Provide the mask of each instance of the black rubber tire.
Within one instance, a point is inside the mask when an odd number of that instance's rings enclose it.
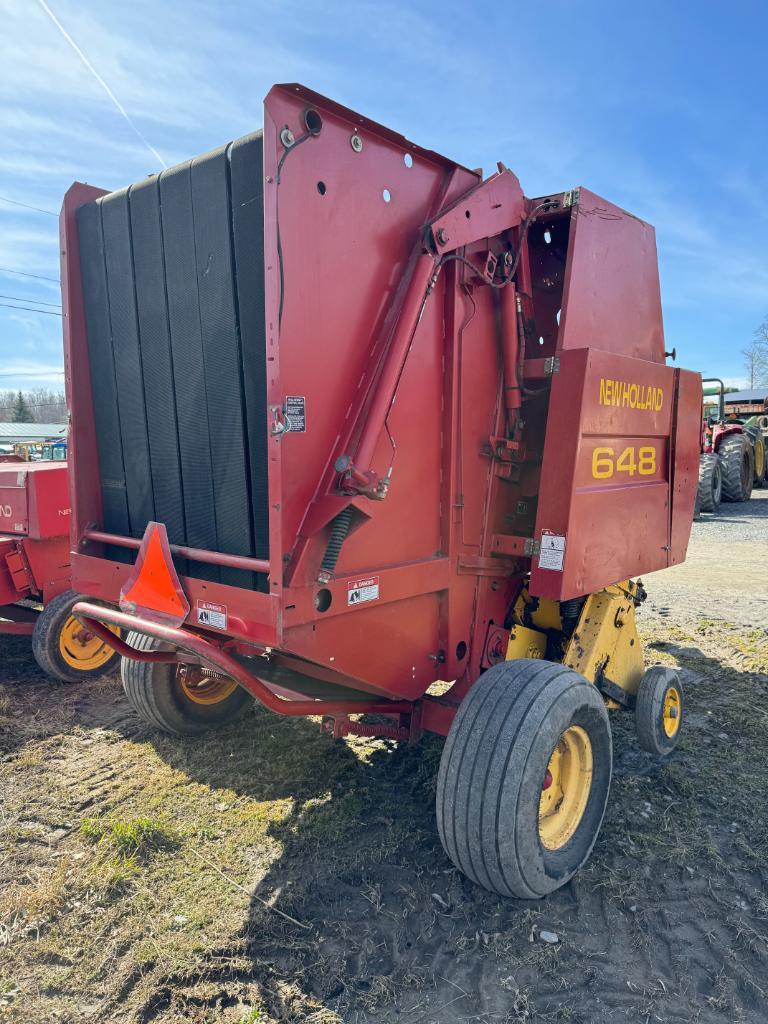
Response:
[[[754,475],[754,456],[749,439],[744,433],[736,433],[724,437],[718,449],[722,470],[722,497],[725,502],[739,502],[748,500],[752,491]]]
[[[48,675],[63,682],[72,683],[81,682],[100,677],[114,669],[120,656],[115,652],[111,657],[96,669],[84,670],[77,670],[67,663],[61,655],[60,646],[60,632],[71,616],[73,607],[83,596],[70,590],[57,595],[45,606],[35,622],[32,637],[32,652],[40,668]]]
[[[684,721],[684,693],[678,672],[670,667],[657,665],[650,668],[644,673],[637,693],[635,709],[635,723],[638,742],[641,748],[658,756],[665,756],[672,752],[678,743]],[[666,734],[663,723],[664,717],[664,701],[669,686],[674,686],[679,693],[680,701],[679,713],[680,723],[675,734],[671,737]]]
[[[700,456],[698,495],[698,505],[701,512],[715,512],[719,509],[722,497],[722,470],[719,457],[716,453],[705,453]]]
[[[169,663],[156,663],[142,662],[123,657],[121,661],[121,678],[126,697],[140,718],[149,725],[170,734],[180,736],[197,736],[224,725],[236,718],[252,700],[250,694],[239,685],[229,697],[217,704],[203,705],[194,702],[185,695],[177,679],[175,666]],[[163,646],[161,642],[144,634],[130,632],[126,640],[130,647],[143,651],[161,650]]]
[[[567,667],[542,660],[522,659],[498,664],[487,671],[470,690],[461,705],[448,734],[439,769],[436,805],[438,830],[445,851],[456,867],[478,884],[497,894],[535,900],[564,885],[589,857],[597,837],[606,808],[612,772],[612,743],[607,711],[599,691],[583,677]],[[538,815],[544,776],[552,753],[564,730],[578,724],[586,731],[592,744],[593,778],[587,804],[573,837],[558,850],[547,850],[540,841]]]

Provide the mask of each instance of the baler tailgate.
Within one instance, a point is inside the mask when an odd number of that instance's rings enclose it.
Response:
[[[536,529],[542,550],[532,565],[531,592],[542,597],[564,600],[598,590],[619,580],[665,568],[671,561],[670,509],[675,458],[697,448],[689,414],[678,419],[678,370],[656,363],[592,349],[580,349],[561,353],[559,371],[553,379],[549,408],[558,412],[550,415],[547,426]],[[677,516],[676,550],[688,540]],[[678,487],[688,505],[691,491],[685,480],[677,479]]]

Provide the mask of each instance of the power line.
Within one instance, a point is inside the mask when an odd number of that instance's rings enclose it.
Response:
[[[16,305],[10,305],[6,303],[0,303],[0,307],[1,307],[19,310],[23,310],[62,317],[62,313],[49,310],[36,309],[32,307]]]
[[[56,284],[60,283],[58,279],[37,275],[10,269],[11,268],[4,268],[0,267],[0,273],[11,274],[30,278],[40,280],[48,281]]]
[[[30,297],[22,297],[0,294],[0,299],[7,299],[16,302],[30,302],[36,305],[52,306],[60,309],[62,304],[48,302],[41,300],[37,300]]]
[[[0,378],[20,378],[25,379],[28,377],[33,377],[64,376],[64,371],[32,371],[16,370],[18,371],[6,372],[0,372]]]
[[[38,0],[38,2],[48,16],[102,87],[126,121],[141,141],[160,163],[165,170],[168,166],[155,148],[149,143],[132,120],[125,109],[106,83],[51,10],[45,0]]]
[[[21,202],[13,200],[3,196],[0,196],[0,201],[13,205],[45,214],[56,217],[56,213]]]

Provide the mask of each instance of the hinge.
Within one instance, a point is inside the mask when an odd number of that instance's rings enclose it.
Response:
[[[560,358],[555,356],[545,358],[544,363],[544,372],[545,376],[550,376],[559,372],[560,368]]]
[[[577,188],[564,192],[562,204],[563,208],[567,208],[572,206],[576,206],[579,204],[580,194],[580,189],[578,188]]]

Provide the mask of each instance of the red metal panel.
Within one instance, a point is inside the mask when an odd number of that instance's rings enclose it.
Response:
[[[76,548],[82,533],[89,525],[102,525],[102,509],[100,483],[98,473],[98,456],[92,399],[90,371],[80,266],[80,252],[75,213],[79,207],[104,195],[108,191],[77,182],[68,189],[64,199],[59,224],[61,261],[60,265],[63,318],[65,388],[70,417],[67,458],[71,493],[71,517],[72,547]]]
[[[652,226],[581,187],[571,215],[571,231],[558,344],[558,350],[595,348],[662,363],[664,359],[664,343],[655,232]]]
[[[26,484],[29,502],[29,521],[28,536],[32,539],[44,539],[58,537],[69,538],[71,515],[67,463],[55,463],[40,462],[31,464],[27,468]],[[2,482],[0,473],[0,500],[2,500]]]
[[[601,351],[582,349],[562,353],[559,372],[553,378],[544,452],[535,536],[545,548],[532,564],[531,593],[561,600],[590,593],[620,580],[665,567],[669,560],[670,479],[671,439],[676,398],[676,371],[664,365]]]
[[[702,397],[702,386],[700,374],[685,370],[676,370],[678,385],[672,444],[673,454],[673,489],[669,565],[684,561],[690,535],[695,498],[698,485],[700,456],[700,421]]]
[[[70,541],[67,535],[40,540],[24,539],[20,543],[31,575],[30,582],[31,589],[42,597],[45,603],[58,594],[69,588],[70,582]]]

